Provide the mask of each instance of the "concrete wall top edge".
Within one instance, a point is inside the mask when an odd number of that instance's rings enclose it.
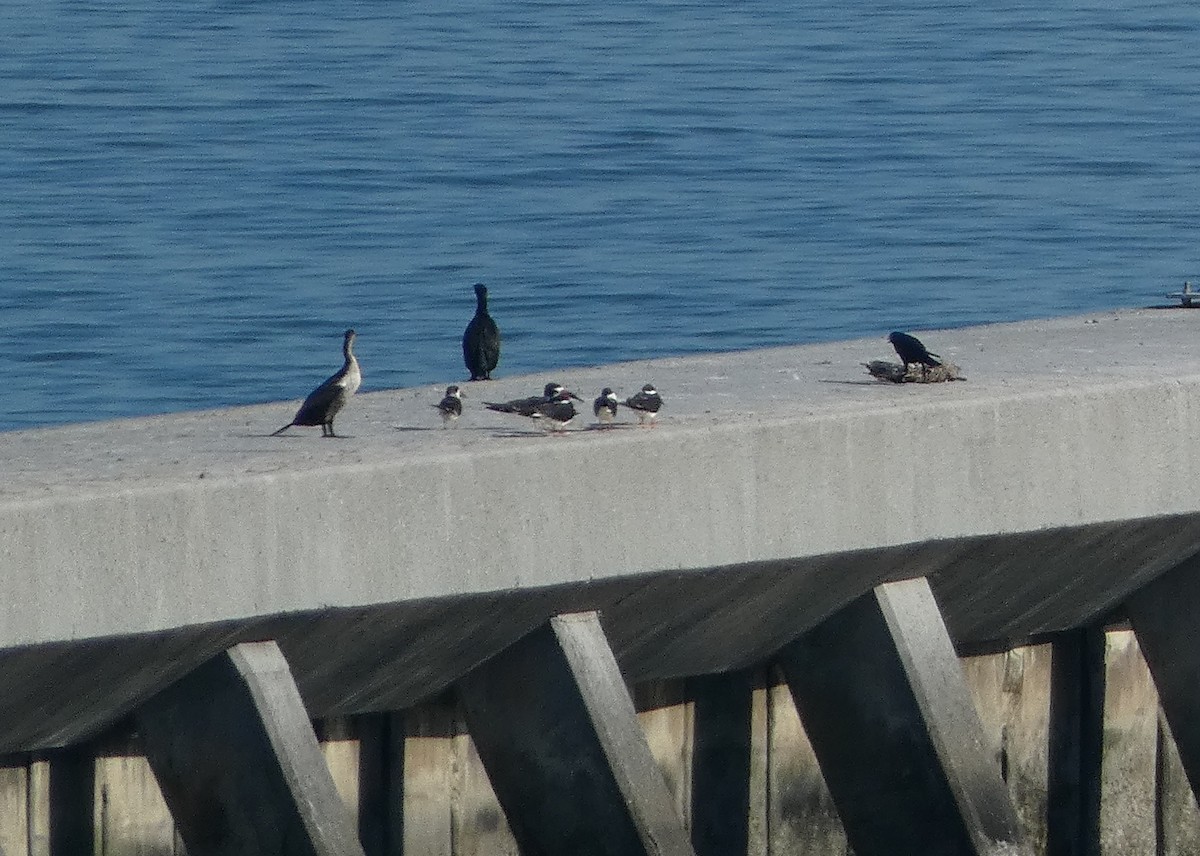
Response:
[[[467,412],[458,428],[442,431],[431,407],[441,389],[403,389],[361,396],[338,422],[347,439],[326,441],[300,429],[278,438],[265,436],[290,416],[294,402],[0,435],[0,463],[12,476],[0,493],[0,557],[5,565],[6,606],[0,607],[0,646],[127,633],[315,609],[550,586],[662,571],[708,568],[950,539],[1200,512],[1191,446],[1200,410],[1200,358],[1190,352],[1200,314],[1137,311],[940,332],[925,337],[931,348],[963,367],[967,383],[897,386],[869,381],[859,363],[892,357],[886,342],[871,340],[563,371],[559,377],[588,399],[604,384],[629,394],[647,380],[657,384],[667,401],[660,428],[570,431],[566,437],[540,437],[519,419],[485,412],[478,402],[532,394],[548,375],[467,386]]]

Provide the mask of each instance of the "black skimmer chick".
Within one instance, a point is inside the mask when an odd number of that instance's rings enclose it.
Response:
[[[443,422],[443,427],[447,427],[456,422],[462,412],[461,390],[457,385],[451,385],[446,388],[445,395],[437,405],[433,405],[441,414]]]
[[[927,376],[928,368],[941,365],[939,355],[930,353],[922,342],[909,334],[897,331],[892,331],[887,338],[904,364],[904,370],[906,375],[910,364],[921,364],[922,377]]]
[[[322,437],[336,437],[333,423],[336,416],[361,385],[361,370],[352,349],[357,334],[353,329],[345,330],[343,346],[344,363],[341,369],[312,391],[304,401],[291,422],[274,432],[272,436],[279,435],[292,426],[322,426]]]
[[[487,311],[487,289],[481,282],[474,286],[477,302],[476,312],[466,328],[462,340],[462,345],[464,361],[471,374],[470,381],[491,380],[491,373],[497,366],[500,354],[501,337],[499,328]]]
[[[652,428],[658,412],[663,405],[663,400],[655,388],[653,384],[645,384],[639,392],[625,401],[623,405],[637,412],[640,425],[648,422]]]
[[[498,403],[494,402],[482,402],[486,408],[497,412],[510,413],[531,417],[539,406],[550,401],[561,393],[566,392],[565,388],[560,384],[551,382],[544,387],[543,395],[511,400],[507,402]],[[568,396],[577,400],[581,400],[575,394],[567,392]]]

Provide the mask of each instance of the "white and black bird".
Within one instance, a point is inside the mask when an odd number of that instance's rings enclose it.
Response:
[[[648,424],[653,427],[658,412],[663,405],[663,401],[653,384],[645,384],[640,391],[633,396],[625,400],[624,405],[638,414],[639,424]]]
[[[593,403],[593,412],[600,424],[607,426],[614,422],[617,412],[619,401],[613,390],[606,386]]]
[[[345,330],[343,346],[344,363],[341,369],[321,384],[308,395],[291,422],[274,432],[272,436],[279,435],[292,426],[322,426],[322,437],[337,437],[334,428],[334,419],[361,385],[362,374],[352,348],[357,335],[353,329]]]
[[[477,283],[474,287],[477,303],[475,314],[464,331],[462,346],[464,361],[470,373],[470,381],[491,380],[491,373],[497,366],[500,354],[501,338],[499,328],[488,312],[488,290],[482,283]]]
[[[512,400],[505,402],[482,402],[486,408],[497,412],[510,413],[531,417],[539,406],[552,400],[561,393],[566,392],[565,388],[560,384],[552,382],[546,384],[542,395]],[[577,400],[581,400],[572,393],[567,392],[568,396]]]
[[[907,374],[909,365],[916,364],[921,365],[922,377],[926,376],[929,368],[941,365],[939,355],[929,352],[924,344],[914,336],[898,331],[892,331],[887,338],[904,364],[904,370]]]
[[[456,422],[462,413],[462,394],[460,388],[456,385],[451,385],[446,388],[445,395],[439,403],[432,406],[439,410],[443,421],[443,427],[448,427]]]
[[[572,399],[581,400],[577,396],[565,389],[561,389],[552,398],[536,406],[530,416],[536,420],[544,420],[551,431],[563,431],[567,424],[575,418],[577,412]]]

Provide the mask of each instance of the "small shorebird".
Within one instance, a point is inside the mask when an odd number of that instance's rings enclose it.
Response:
[[[593,406],[593,412],[600,424],[607,427],[613,423],[616,416],[619,402],[613,390],[606,386],[594,401]]]
[[[650,427],[654,426],[657,414],[663,405],[663,400],[655,388],[653,384],[645,384],[639,392],[625,400],[624,405],[638,413],[639,425],[649,423]]]
[[[568,423],[578,415],[572,399],[580,400],[577,396],[563,388],[547,401],[538,405],[530,415],[535,420],[546,419],[551,431],[563,431]]]
[[[272,436],[277,436],[293,426],[322,426],[322,437],[336,437],[334,429],[334,419],[361,385],[361,370],[352,349],[357,334],[353,329],[345,330],[343,346],[344,363],[341,369],[313,390],[305,400],[290,423],[273,432]]]
[[[892,331],[887,338],[894,348],[904,365],[904,371],[906,375],[910,364],[921,364],[922,377],[927,376],[928,368],[941,365],[939,355],[930,353],[925,346],[919,339],[903,332]]]
[[[439,410],[443,421],[443,427],[448,427],[456,422],[462,412],[461,390],[457,385],[451,385],[446,388],[445,395],[439,403],[431,406]]]
[[[474,286],[477,302],[477,306],[475,314],[464,331],[462,346],[464,361],[471,375],[470,380],[490,380],[492,371],[496,368],[500,354],[501,338],[499,328],[488,312],[487,305],[488,290],[481,282]]]
[[[531,417],[539,406],[550,401],[561,393],[566,392],[564,387],[560,384],[553,382],[546,384],[542,395],[512,400],[500,403],[494,402],[482,402],[486,408],[497,412],[510,413]],[[569,397],[580,400],[577,395],[567,392]]]

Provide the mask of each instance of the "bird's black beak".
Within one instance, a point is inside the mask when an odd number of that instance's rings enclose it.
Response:
[[[584,400],[574,393],[568,391],[567,394],[569,397],[578,401],[582,401]]]

